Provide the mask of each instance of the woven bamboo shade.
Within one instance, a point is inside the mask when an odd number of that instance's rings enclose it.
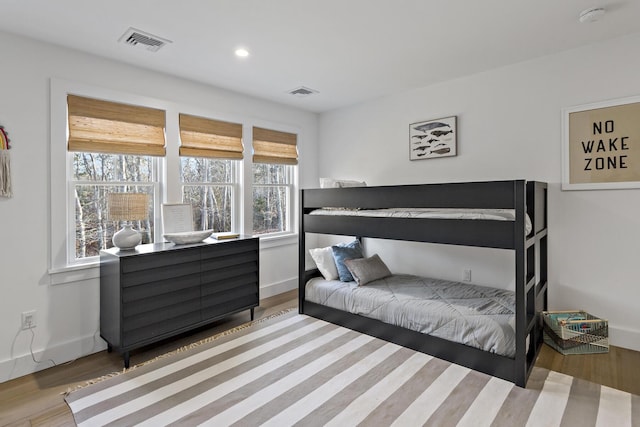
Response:
[[[149,195],[144,193],[109,193],[107,201],[108,203],[108,216],[110,221],[131,221],[147,219],[148,213]]]
[[[140,155],[165,156],[165,111],[151,108],[124,104],[82,97],[74,95],[67,95],[69,129],[68,150],[72,151]]]
[[[183,114],[180,114],[179,118],[180,124],[180,131],[181,145],[179,151],[180,156],[201,157],[225,159],[243,159],[242,126],[243,125]]]
[[[297,134],[288,133],[255,127],[253,129],[253,163],[260,163],[287,164],[294,165],[298,164],[297,139]]]

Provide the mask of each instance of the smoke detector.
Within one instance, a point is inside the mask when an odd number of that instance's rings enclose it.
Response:
[[[318,91],[304,86],[300,86],[300,87],[288,91],[289,94],[299,97],[305,97],[316,93],[320,93]]]
[[[131,27],[119,38],[118,41],[133,47],[144,48],[147,50],[154,52],[158,51],[159,49],[172,41],[151,34]]]
[[[587,9],[581,12],[579,16],[579,23],[589,23],[594,22],[600,19],[605,13],[605,8],[593,8],[591,9]]]

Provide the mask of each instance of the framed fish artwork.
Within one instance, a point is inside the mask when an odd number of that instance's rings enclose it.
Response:
[[[410,160],[432,159],[442,157],[454,156],[457,154],[456,145],[457,134],[456,123],[456,116],[452,116],[444,118],[433,120],[414,123],[410,125]]]

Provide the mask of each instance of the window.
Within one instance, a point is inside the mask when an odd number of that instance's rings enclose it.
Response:
[[[182,194],[183,203],[190,203],[194,208],[194,230],[205,230],[212,229],[216,232],[228,232],[233,230],[233,213],[236,166],[237,161],[191,157],[181,157],[181,166]]]
[[[294,186],[295,165],[297,165],[297,136],[294,134],[253,127],[253,234],[258,235],[273,233],[291,232],[293,225],[291,208]]]
[[[68,264],[81,263],[98,256],[100,250],[112,247],[112,236],[122,225],[109,220],[107,213],[107,194],[114,192],[132,192],[150,194],[148,219],[134,222],[133,226],[141,233],[144,243],[154,242],[154,209],[159,192],[157,156],[163,156],[165,152],[164,139],[165,111],[69,95],[67,99],[68,121],[68,157],[71,165],[69,181],[68,206],[73,206],[70,228],[73,232],[73,244],[68,245]]]
[[[196,230],[212,229],[216,232],[228,232],[234,229],[234,212],[238,165],[243,157],[242,132],[242,125],[183,114],[180,114],[179,119],[181,146],[180,144],[182,196],[183,202],[192,204],[194,208],[194,226]]]
[[[107,194],[117,192],[149,193],[151,201],[157,193],[154,169],[155,159],[150,156],[121,155],[98,153],[77,152],[73,154],[72,167],[73,178],[70,182],[70,197],[74,206],[74,225],[75,235],[74,252],[70,258],[75,261],[98,256],[100,250],[113,247],[112,240],[113,234],[119,230],[122,224],[109,220],[107,212]],[[142,234],[142,243],[150,243],[154,241],[154,204],[150,203],[147,220],[136,221],[131,225]]]

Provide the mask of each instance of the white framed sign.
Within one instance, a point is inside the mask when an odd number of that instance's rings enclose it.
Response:
[[[640,188],[640,96],[632,97],[566,108],[562,110],[563,136],[563,169],[562,190],[568,190],[616,189],[629,188]]]
[[[162,204],[162,213],[163,233],[174,233],[194,231],[193,228],[193,210],[191,204]]]

